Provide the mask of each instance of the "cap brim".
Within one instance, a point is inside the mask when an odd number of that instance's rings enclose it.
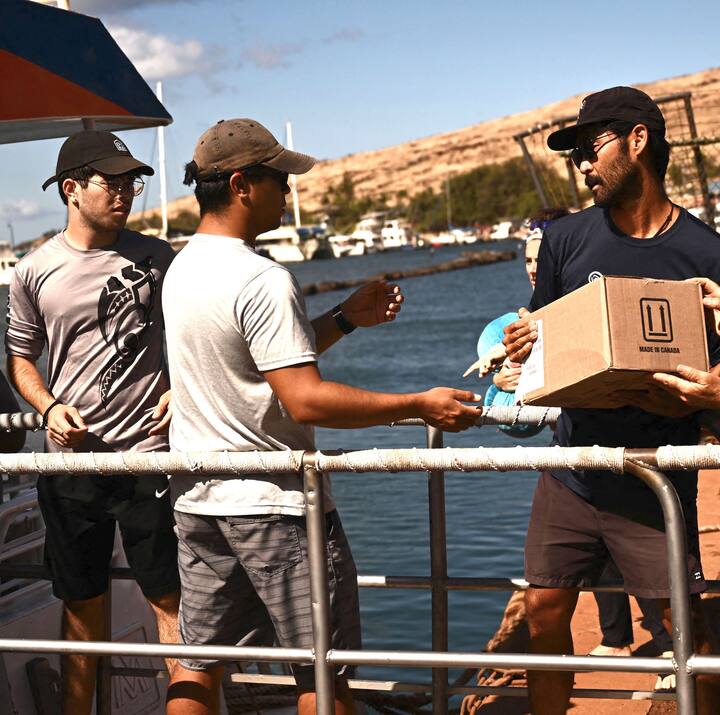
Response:
[[[577,137],[580,126],[576,124],[574,125],[565,127],[550,134],[547,138],[547,144],[549,148],[555,151],[560,151],[573,149],[577,144]]]
[[[316,161],[314,157],[286,149],[284,149],[272,159],[262,162],[262,165],[290,174],[303,174],[308,172],[315,165]]]

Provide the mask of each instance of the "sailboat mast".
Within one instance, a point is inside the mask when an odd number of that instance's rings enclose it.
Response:
[[[168,232],[167,186],[165,153],[164,126],[160,125],[158,129],[159,176],[160,182],[161,219],[162,221],[160,237],[167,240]],[[156,95],[161,103],[163,102],[162,91],[162,82],[158,81],[156,85]]]
[[[298,228],[301,226],[300,211],[297,188],[297,179],[296,175],[292,174],[289,177],[289,181],[292,195],[295,227]],[[286,140],[287,148],[292,151],[294,149],[293,145],[292,126],[289,120],[286,124]]]

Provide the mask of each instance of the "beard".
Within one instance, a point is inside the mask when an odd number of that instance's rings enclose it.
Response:
[[[623,202],[628,199],[636,197],[642,192],[642,181],[639,167],[632,165],[625,145],[621,144],[621,150],[614,162],[605,169],[602,176],[586,176],[585,185],[590,189],[596,186],[600,187],[592,192],[595,205],[602,208],[610,208]]]

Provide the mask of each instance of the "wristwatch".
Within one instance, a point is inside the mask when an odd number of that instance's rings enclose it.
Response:
[[[348,321],[344,314],[343,315],[341,304],[339,304],[332,309],[332,316],[340,330],[345,334],[349,334],[355,330],[357,326]]]

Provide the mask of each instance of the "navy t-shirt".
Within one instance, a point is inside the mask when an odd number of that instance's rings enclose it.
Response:
[[[720,235],[683,209],[674,225],[659,237],[643,239],[628,237],[613,224],[608,211],[593,207],[560,219],[546,229],[539,252],[536,288],[528,308],[536,310],[601,276],[612,275],[678,280],[701,276],[720,282]],[[653,448],[668,444],[679,445],[697,445],[699,433],[697,417],[669,418],[651,414],[636,408],[625,407],[613,409],[563,409],[552,442],[561,446],[590,446],[595,444],[606,447]],[[622,493],[623,497],[653,498],[649,490],[635,477],[602,471],[553,470],[553,475],[579,495],[592,503],[605,503],[611,493]],[[697,472],[668,473],[683,500],[694,499],[697,491]],[[720,364],[720,339],[713,331],[708,333],[710,365]]]

